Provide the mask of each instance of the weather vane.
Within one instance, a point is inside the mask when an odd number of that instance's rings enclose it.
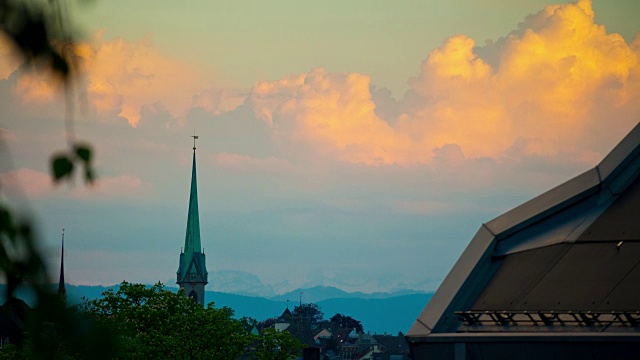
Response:
[[[195,152],[196,148],[196,140],[200,137],[196,135],[195,134],[195,129],[194,131],[194,135],[192,136],[191,136],[194,140],[194,144],[193,149]]]

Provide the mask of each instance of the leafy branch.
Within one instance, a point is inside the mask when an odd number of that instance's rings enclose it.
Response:
[[[93,152],[91,146],[87,144],[75,143],[69,151],[58,152],[51,157],[50,166],[51,175],[56,183],[66,180],[71,180],[75,169],[77,168],[76,164],[82,166],[85,182],[88,184],[92,184],[95,179],[95,173],[92,162],[93,158]]]

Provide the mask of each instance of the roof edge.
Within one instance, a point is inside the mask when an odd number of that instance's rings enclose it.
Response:
[[[408,332],[407,337],[417,338],[438,333],[447,333],[450,329],[451,320],[448,315],[451,309],[464,307],[465,299],[474,298],[473,294],[490,278],[493,269],[489,260],[497,242],[529,226],[564,210],[580,201],[596,194],[607,193],[607,201],[611,201],[611,197],[623,190],[640,175],[640,122],[614,148],[597,166],[514,208],[486,223],[477,232]]]
[[[526,202],[489,221],[485,226],[496,235],[499,240],[560,211],[591,195],[599,192],[606,186],[613,195],[621,193],[640,173],[640,166],[632,171],[626,171],[629,165],[633,163],[640,153],[640,122],[604,157],[598,165]]]
[[[599,191],[601,183],[597,168],[593,168],[516,207],[497,217],[485,224],[486,227],[500,239],[510,235],[563,209]]]

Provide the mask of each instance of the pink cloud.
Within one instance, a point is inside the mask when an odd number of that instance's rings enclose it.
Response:
[[[48,174],[25,168],[15,170],[0,174],[0,183],[1,181],[3,191],[10,196],[20,198],[24,195],[30,198],[41,198],[50,194],[53,189],[53,186],[51,178]]]
[[[149,195],[152,189],[152,185],[142,181],[139,177],[128,175],[123,175],[112,177],[99,177],[92,186],[79,186],[74,188],[72,192],[73,196],[82,199],[111,199],[115,198],[124,199],[140,198]]]
[[[0,174],[0,179],[4,193],[12,197],[22,198],[24,196],[33,199],[48,197],[63,194],[69,194],[74,197],[80,199],[111,199],[116,198],[120,199],[124,198],[129,199],[139,197],[147,196],[152,189],[151,184],[143,182],[140,178],[130,175],[126,175],[111,177],[99,177],[93,185],[85,186],[82,182],[72,183],[54,184],[50,174],[26,168],[15,170]]]
[[[214,160],[215,165],[221,168],[227,169],[239,172],[250,172],[273,173],[280,173],[290,171],[293,169],[292,164],[285,160],[276,158],[272,156],[264,158],[254,158],[249,156],[231,153],[222,152],[215,155]]]

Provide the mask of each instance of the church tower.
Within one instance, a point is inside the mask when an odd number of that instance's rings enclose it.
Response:
[[[184,250],[181,252],[179,266],[177,273],[177,283],[181,289],[184,289],[185,295],[192,299],[197,303],[204,306],[205,302],[204,296],[205,294],[204,287],[208,282],[208,273],[206,269],[205,255],[202,251],[200,232],[197,193],[196,166],[196,150],[195,141],[199,137],[194,135],[193,159],[190,195]]]

